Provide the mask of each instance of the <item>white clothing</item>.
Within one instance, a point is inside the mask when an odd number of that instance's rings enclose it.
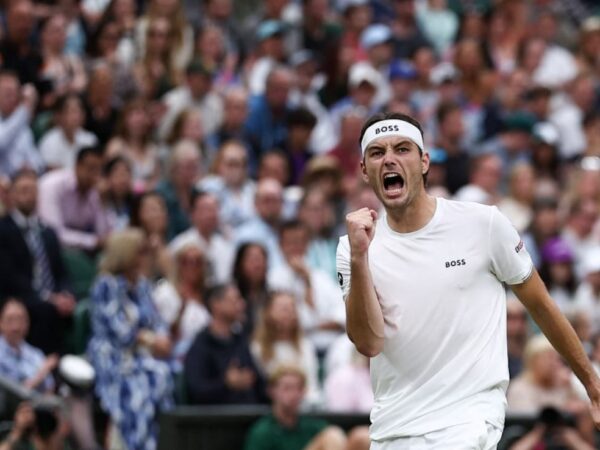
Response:
[[[373,442],[369,450],[472,450],[496,450],[498,442],[500,441],[502,434],[502,429],[488,423],[480,421],[475,421],[472,423],[458,425],[435,431],[419,436],[395,439],[390,441],[378,442]]]
[[[73,142],[68,141],[63,131],[60,127],[54,127],[47,132],[42,138],[40,142],[39,149],[46,166],[56,168],[74,168],[77,152],[82,148],[96,145],[98,142],[97,137],[92,133],[81,128],[76,131]]]
[[[279,341],[274,343],[273,350],[273,356],[270,361],[264,363],[261,355],[262,353],[257,341],[253,341],[251,345],[251,351],[258,367],[262,368],[268,378],[274,373],[277,368],[283,365],[293,365],[302,369],[306,376],[306,386],[307,390],[305,402],[310,405],[318,404],[321,398],[321,394],[318,379],[318,363],[315,349],[311,342],[303,336],[300,342],[300,349],[296,349],[292,343],[285,341]]]
[[[492,196],[480,187],[476,185],[472,184],[467,184],[459,189],[454,195],[454,200],[464,202],[472,202],[484,204],[488,205],[492,203]]]
[[[203,238],[195,227],[192,227],[178,235],[169,243],[169,250],[174,254],[183,247],[191,243],[201,245],[199,246],[205,250],[207,259],[209,263],[207,278],[209,283],[224,283],[230,281],[234,255],[234,248],[233,244],[218,233],[214,233],[208,242]]]
[[[160,280],[153,292],[153,299],[160,316],[168,326],[173,325],[179,314],[183,303],[181,298],[174,285],[170,282],[166,280]],[[202,304],[195,301],[188,301],[182,314],[179,328],[182,339],[193,340],[197,333],[205,328],[208,324],[210,320],[210,315],[206,307]]]
[[[552,111],[549,117],[549,121],[555,126],[559,134],[559,153],[562,158],[572,158],[582,153],[586,150],[587,144],[585,133],[583,129],[584,112],[567,97],[561,96],[557,96],[557,98],[552,100],[551,107]]]
[[[556,45],[549,45],[543,55],[539,65],[535,70],[532,76],[532,80],[534,84],[551,88],[559,88],[575,78],[578,73],[577,63],[571,52],[560,46]]]
[[[431,220],[422,229],[409,233],[398,233],[389,228],[385,214],[377,223],[375,235],[369,249],[369,265],[372,278],[383,312],[385,323],[385,341],[382,353],[371,359],[371,373],[376,402],[371,414],[371,439],[375,441],[391,440],[399,437],[418,436],[458,425],[484,421],[503,429],[506,401],[505,394],[509,379],[508,373],[506,331],[506,294],[502,283],[519,284],[526,280],[533,271],[532,261],[515,229],[497,208],[468,202],[459,202],[437,198],[436,210]],[[338,246],[337,263],[339,281],[346,299],[350,288],[350,250],[348,236],[342,236]]]
[[[202,127],[205,135],[209,135],[217,131],[222,122],[223,112],[223,102],[219,94],[211,90],[200,99],[194,99],[190,90],[187,86],[180,86],[166,93],[163,98],[163,102],[167,108],[165,115],[161,122],[159,134],[162,139],[166,139],[171,131],[177,117],[182,111],[189,108],[198,111],[201,117]]]
[[[279,290],[289,292],[295,296],[301,325],[306,335],[316,348],[320,351],[326,350],[329,346],[341,333],[337,331],[321,330],[317,328],[320,324],[331,321],[337,322],[344,327],[345,321],[345,309],[340,292],[335,283],[328,274],[317,269],[310,269],[312,298],[315,308],[310,307],[305,301],[305,282],[285,263],[269,271],[268,276],[268,289],[273,290]]]

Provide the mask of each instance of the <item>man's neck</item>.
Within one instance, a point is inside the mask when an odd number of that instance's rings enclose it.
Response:
[[[409,204],[401,209],[397,209],[391,210],[386,208],[388,225],[395,231],[401,233],[407,233],[416,231],[428,224],[435,214],[437,202],[435,198],[430,196],[424,191]]]
[[[282,425],[287,428],[291,428],[295,427],[298,421],[298,417],[297,413],[293,413],[284,410],[276,405],[273,408],[273,415],[278,422]]]
[[[215,336],[220,338],[227,339],[232,336],[231,324],[221,320],[213,318],[213,319],[210,323],[209,328],[211,333]]]

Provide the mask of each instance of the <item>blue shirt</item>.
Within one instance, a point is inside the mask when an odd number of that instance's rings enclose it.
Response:
[[[32,378],[38,373],[45,361],[45,357],[42,351],[23,341],[17,348],[10,346],[4,337],[0,335],[0,375],[5,377],[17,383],[22,384],[26,381]],[[37,388],[38,391],[42,392],[51,391],[54,387],[54,382],[51,376],[47,376]]]

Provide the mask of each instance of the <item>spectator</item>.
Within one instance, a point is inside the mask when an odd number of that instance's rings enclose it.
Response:
[[[40,191],[39,214],[41,219],[56,230],[63,245],[89,252],[93,252],[100,249],[109,231],[108,217],[102,204],[97,187],[101,175],[102,163],[102,154],[99,148],[93,147],[84,147],[77,153],[75,167],[54,171],[43,176],[39,182]]]
[[[400,0],[393,4],[395,15],[391,25],[394,37],[394,54],[397,59],[409,59],[418,48],[429,45],[429,42],[425,36],[416,15],[415,0]]]
[[[212,90],[212,79],[213,73],[200,61],[194,60],[186,67],[185,78],[185,82],[180,86],[170,91],[164,96],[163,100],[167,108],[165,116],[161,121],[160,136],[164,138],[169,135],[176,117],[181,111],[190,108],[194,109],[199,111],[202,119],[203,129],[206,135],[210,135],[220,127],[223,119],[223,105],[221,97]]]
[[[203,171],[199,149],[196,143],[186,140],[175,145],[170,155],[165,178],[160,181],[156,189],[163,198],[166,204],[168,215],[168,222],[167,235],[169,239],[186,230],[189,226],[189,220],[188,215],[192,205],[191,202],[193,189],[201,176]]]
[[[29,0],[11,2],[6,6],[5,19],[5,35],[0,45],[0,54],[2,61],[3,68],[12,71],[16,72],[19,82],[25,84],[32,84],[38,86],[40,69],[42,64],[42,57],[33,38],[34,28],[36,24],[35,20],[34,11],[35,6],[33,2]]]
[[[255,197],[255,202],[256,216],[239,227],[236,231],[234,239],[237,246],[247,242],[256,242],[262,245],[267,251],[269,268],[274,268],[279,266],[283,262],[283,258],[278,242],[277,233],[277,229],[281,220],[283,197],[282,187],[278,181],[268,178],[258,182]]]
[[[344,413],[359,413],[366,414],[370,412],[374,404],[374,399],[369,370],[369,359],[361,354],[352,346],[352,354],[351,359],[347,364],[339,366],[330,373],[325,380],[325,390],[326,406],[329,411]]]
[[[592,332],[596,333],[600,331],[600,246],[596,245],[588,249],[584,256],[582,265],[584,278],[582,282],[579,286],[575,294],[575,302],[574,306],[577,310],[585,312],[591,320],[592,326]]]
[[[131,216],[130,225],[134,227],[139,228],[144,232],[149,247],[150,253],[149,264],[145,271],[145,276],[151,280],[156,280],[168,276],[171,271],[171,256],[167,246],[167,211],[164,199],[159,193],[150,191],[142,194],[134,198]]]
[[[246,313],[247,319],[246,323],[247,335],[251,334],[260,312],[266,303],[269,294],[267,288],[267,268],[268,262],[266,249],[261,245],[250,241],[241,245],[238,249],[235,258],[233,267],[232,278],[246,303]]]
[[[169,39],[171,41],[169,55],[169,65],[178,70],[183,70],[189,62],[193,53],[193,30],[187,22],[182,3],[180,2],[162,2],[159,0],[150,0],[145,14],[137,22],[135,33],[136,41],[140,52],[143,56],[152,45],[152,25],[159,19],[166,20],[170,30]]]
[[[82,128],[85,121],[85,111],[83,107],[81,99],[75,94],[69,94],[59,97],[54,103],[54,116],[55,126],[43,135],[39,146],[39,150],[47,168],[52,169],[72,168],[75,164],[77,153],[83,148],[97,145],[98,141],[95,135]]]
[[[255,213],[254,208],[254,199],[256,188],[255,182],[249,178],[247,150],[240,141],[231,140],[223,143],[216,156],[214,164],[215,169],[214,175],[205,177],[199,184],[200,189],[214,194],[219,199],[220,211],[220,219],[225,231],[230,233],[253,217]]]
[[[391,29],[386,25],[378,24],[368,26],[361,34],[360,43],[362,48],[366,53],[366,61],[357,65],[365,64],[379,72],[380,78],[377,84],[377,93],[373,103],[378,106],[386,104],[392,98],[391,88],[389,83],[390,67],[393,57],[393,35]]]
[[[172,147],[176,145],[181,141],[192,141],[201,146],[202,160],[204,166],[210,167],[209,163],[212,156],[203,151],[204,133],[201,114],[198,110],[189,108],[182,111],[176,117],[170,133],[159,152],[162,165],[167,164]]]
[[[264,382],[251,355],[247,338],[244,334],[234,331],[235,327],[244,320],[245,304],[237,289],[232,285],[217,285],[207,292],[205,300],[211,316],[211,320],[207,328],[198,334],[185,358],[185,379],[190,401],[194,404],[253,404],[266,402]]]
[[[525,414],[534,415],[539,413],[544,407],[551,406],[560,410],[573,412],[583,411],[570,384],[569,371],[560,359],[559,355],[544,335],[537,335],[529,340],[525,348],[523,356],[524,370],[519,376],[512,381],[507,394],[509,414]]]
[[[0,443],[0,450],[9,450],[25,448],[46,449],[53,449],[64,450],[69,448],[67,443],[64,423],[56,406],[57,405],[45,405],[41,404],[34,407],[29,402],[22,402],[17,408],[15,412],[12,426],[8,435],[5,440]]]
[[[543,247],[548,240],[559,235],[560,231],[560,223],[561,219],[559,214],[558,201],[552,197],[541,196],[533,202],[533,217],[529,228],[523,235],[523,240],[533,261],[536,268],[540,269],[542,265],[542,257],[541,252]]]
[[[446,155],[446,160],[444,164],[446,171],[446,186],[452,195],[453,194],[468,183],[469,175],[469,156],[467,151],[464,147],[465,129],[464,124],[463,113],[459,105],[455,103],[443,103],[439,105],[437,112],[437,122],[438,128],[437,139],[435,143],[436,148],[442,149]]]
[[[345,311],[339,288],[327,273],[308,266],[305,259],[309,241],[308,229],[298,221],[291,221],[285,223],[280,230],[280,246],[285,259],[285,264],[275,267],[269,271],[268,284],[271,290],[288,290],[293,294],[297,302],[300,321],[303,330],[318,352],[324,354],[331,343],[344,330],[345,322]]]
[[[142,275],[144,260],[150,255],[142,230],[128,229],[120,232],[115,232],[109,237],[101,265],[101,273],[92,290],[92,307],[91,312],[92,336],[88,346],[88,356],[96,372],[95,390],[100,400],[102,409],[110,416],[114,432],[118,433],[129,449],[154,449],[156,445],[159,412],[168,409],[172,404],[173,381],[168,364],[160,359],[170,356],[171,344],[167,331],[153,304],[150,284]]]
[[[104,207],[108,213],[110,228],[112,230],[121,230],[127,227],[130,223],[131,210],[133,201],[133,191],[132,172],[130,164],[128,160],[121,156],[115,156],[107,161],[103,167],[103,179],[100,191]]]
[[[544,281],[548,289],[551,296],[556,302],[560,309],[565,313],[571,312],[573,309],[574,296],[577,283],[574,271],[574,260],[573,253],[565,241],[559,237],[554,237],[546,241],[541,250],[542,264],[540,271],[540,275]]]
[[[152,140],[152,126],[148,110],[148,106],[144,100],[138,98],[127,103],[121,113],[114,136],[108,143],[106,149],[106,157],[122,156],[129,159],[132,169],[134,187],[137,191],[150,190],[155,188],[160,176],[160,168],[158,156],[158,148]]]
[[[307,251],[307,261],[309,266],[313,268],[318,269],[330,275],[333,280],[337,283],[336,257],[337,241],[337,237],[335,233],[335,211],[332,203],[321,190],[315,188],[305,191],[300,203],[298,214],[298,218],[308,230],[310,234],[310,242]]]
[[[593,232],[594,226],[600,216],[600,210],[597,202],[590,199],[575,199],[570,206],[566,220],[562,230],[561,235],[565,240],[574,253],[576,264],[575,268],[577,277],[580,281],[584,277],[582,264],[586,251],[591,247],[599,243]]]
[[[319,365],[315,349],[311,342],[305,337],[300,324],[296,304],[296,300],[293,295],[280,291],[271,294],[263,308],[258,321],[251,347],[251,351],[259,366],[267,378],[273,375],[279,366],[286,365],[294,365],[298,367],[302,367],[306,375],[306,385],[307,391],[305,402],[309,405],[319,405],[322,400],[318,377]]]
[[[203,300],[206,286],[206,273],[207,263],[203,249],[197,242],[188,242],[177,249],[173,256],[174,264],[171,278],[160,281],[153,292],[154,301],[159,313],[165,324],[169,326],[171,338],[174,344],[173,357],[181,364],[196,335],[206,327],[211,319]]]
[[[212,193],[197,191],[192,195],[191,206],[191,217],[192,227],[174,238],[168,247],[175,253],[180,248],[188,243],[193,242],[201,246],[206,251],[207,272],[206,276],[209,284],[223,283],[229,281],[233,260],[234,250],[231,242],[220,234],[219,211],[219,205],[217,197]]]
[[[491,205],[496,203],[499,199],[499,186],[502,175],[502,163],[499,157],[493,154],[487,153],[473,158],[470,163],[469,178],[469,183],[458,190],[454,195],[454,199],[460,201],[471,201]]]
[[[24,170],[15,175],[10,191],[12,210],[0,222],[0,291],[3,296],[12,296],[22,299],[27,306],[32,323],[29,336],[30,343],[48,353],[63,351],[64,332],[68,325],[75,306],[75,299],[69,291],[69,282],[58,237],[53,229],[44,224],[35,213],[38,203],[38,180],[35,172]]]
[[[528,228],[531,222],[533,214],[532,206],[535,193],[535,175],[533,167],[526,163],[520,163],[513,166],[510,172],[509,179],[509,194],[498,203],[498,207],[503,214],[507,216],[519,233],[521,233]]]
[[[0,313],[0,375],[26,388],[46,393],[53,392],[55,385],[52,372],[58,365],[58,355],[54,354],[47,356],[39,349],[25,342],[29,327],[29,317],[24,304],[12,297],[5,301]]]
[[[101,146],[105,146],[113,134],[118,118],[118,111],[115,106],[117,98],[115,91],[115,87],[122,86],[108,64],[100,64],[91,70],[89,84],[84,97],[85,121],[84,128],[88,130],[96,136]]]
[[[229,87],[223,94],[223,119],[221,125],[211,134],[207,136],[208,146],[212,156],[215,152],[222,147],[224,143],[232,139],[241,142],[249,156],[251,149],[244,125],[248,116],[248,95],[245,89],[240,87]],[[256,161],[248,161],[255,165],[250,167],[250,173],[255,174],[257,168]]]
[[[25,166],[40,172],[43,166],[42,160],[35,146],[33,133],[29,127],[29,123],[32,119],[37,105],[37,93],[31,85],[26,85],[22,87],[15,72],[3,70],[0,74],[0,173],[9,176]]]
[[[286,31],[285,24],[279,20],[266,20],[258,25],[256,32],[257,47],[256,48],[256,58],[251,67],[247,76],[249,89],[250,93],[254,96],[258,96],[264,94],[269,73],[279,64],[285,63],[286,58],[284,42]]]
[[[288,95],[292,81],[292,73],[286,68],[282,66],[276,66],[269,73],[266,79],[265,94],[255,96],[250,99],[248,115],[245,125],[246,133],[252,149],[251,164],[255,165],[263,153],[274,148],[282,148],[287,137],[286,119],[289,112],[288,101]]]
[[[288,135],[284,149],[290,160],[291,174],[291,183],[296,185],[301,183],[307,163],[313,156],[309,147],[309,142],[311,134],[316,124],[316,117],[308,110],[304,108],[299,108],[290,111],[287,120]]]
[[[283,366],[273,373],[269,381],[269,391],[272,401],[272,410],[271,414],[258,420],[251,428],[246,438],[245,450],[256,450],[269,448],[277,450],[325,449],[332,450],[345,449],[352,450],[367,449],[369,445],[369,440],[365,429],[354,429],[347,440],[342,430],[333,426],[329,426],[325,421],[300,415],[300,407],[305,395],[306,377],[302,369],[292,366]]]
[[[417,12],[417,19],[426,37],[433,45],[438,55],[443,56],[447,53],[454,40],[457,33],[459,24],[458,19],[455,13],[447,7],[447,0],[429,0],[426,2],[421,2]]]
[[[41,69],[38,75],[40,83],[43,87],[40,102],[43,109],[53,109],[56,99],[69,94],[81,94],[87,86],[88,79],[81,60],[77,55],[65,53],[67,34],[67,17],[61,13],[56,13],[49,16],[41,25],[41,35],[40,43],[42,59]]]
[[[523,356],[526,344],[529,338],[529,332],[528,315],[526,309],[518,299],[510,297],[507,301],[507,340],[509,376],[511,380],[517,377],[522,372],[523,364]]]

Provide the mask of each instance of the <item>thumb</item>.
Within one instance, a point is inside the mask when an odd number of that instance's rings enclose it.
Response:
[[[378,219],[378,215],[377,211],[376,211],[372,209],[369,211],[373,220],[376,221]]]

